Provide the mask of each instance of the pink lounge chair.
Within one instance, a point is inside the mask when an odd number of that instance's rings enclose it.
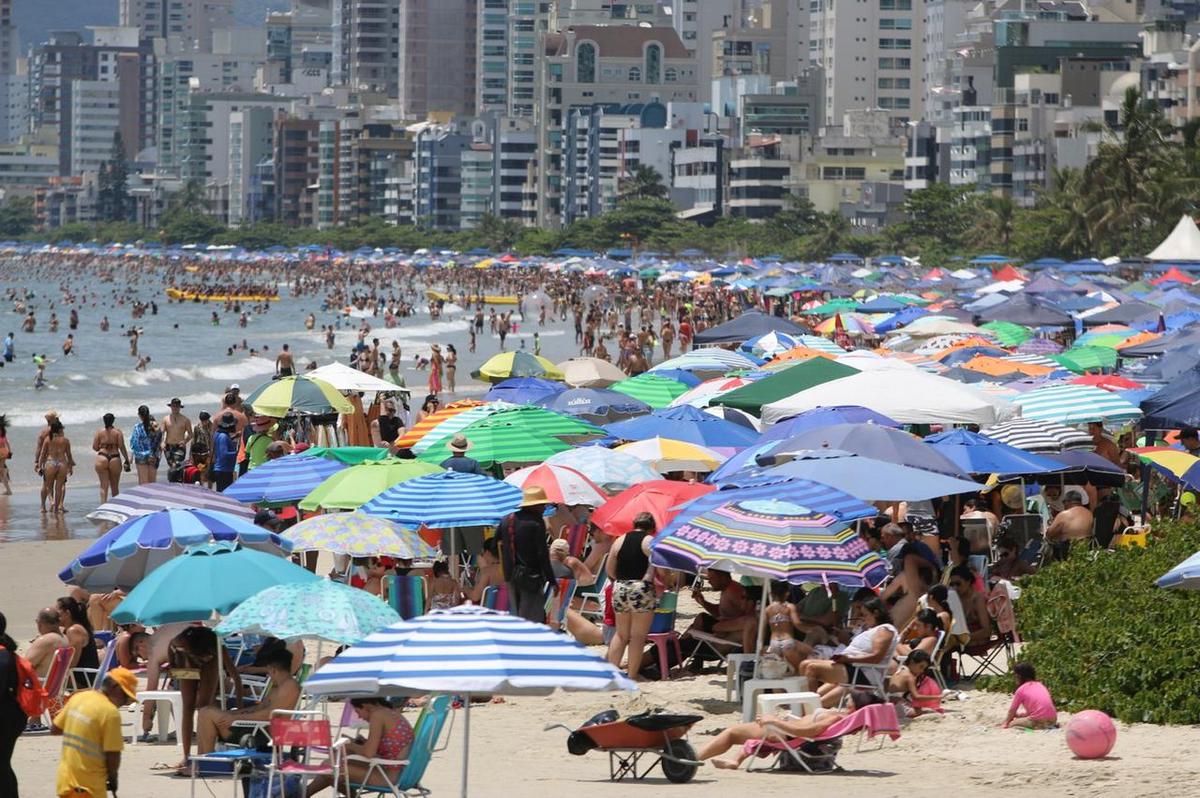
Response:
[[[746,741],[742,750],[751,755],[746,770],[768,770],[780,767],[793,770],[798,769],[811,773],[829,772],[840,769],[835,760],[844,738],[857,734],[859,738],[859,751],[864,737],[869,740],[879,735],[885,735],[896,741],[900,736],[898,715],[893,704],[887,703],[867,706],[838,721],[817,738],[786,738],[774,732],[771,739]],[[769,757],[771,761],[766,767],[754,768],[757,759]]]

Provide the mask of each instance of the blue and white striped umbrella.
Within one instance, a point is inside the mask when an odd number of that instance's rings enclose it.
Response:
[[[222,494],[199,485],[164,482],[139,485],[125,489],[86,515],[89,521],[119,524],[134,518],[167,509],[199,509],[222,511],[251,521],[255,515],[253,510]]]
[[[138,584],[147,575],[191,546],[216,541],[238,542],[246,548],[277,554],[286,554],[292,552],[292,543],[280,536],[233,515],[217,511],[170,509],[136,517],[117,526],[95,541],[59,574],[61,581],[93,591],[106,591],[118,587],[128,589]]]
[[[222,495],[247,504],[284,503],[300,501],[330,476],[348,467],[345,463],[325,458],[294,454],[260,464],[223,491]]]
[[[644,481],[659,479],[660,475],[636,457],[610,449],[589,446],[570,449],[553,455],[545,460],[546,464],[570,467],[582,473],[593,482],[608,490],[618,492]]]
[[[742,351],[760,357],[772,357],[801,345],[798,337],[776,331],[772,331],[744,342],[739,348]]]
[[[1128,421],[1140,418],[1143,414],[1140,409],[1113,393],[1087,385],[1068,384],[1036,389],[1013,397],[1011,402],[1020,407],[1022,418],[1049,421],[1061,424],[1074,424],[1097,421]]]
[[[759,363],[743,354],[716,347],[707,347],[690,351],[652,367],[651,373],[665,370],[704,371],[718,371],[722,372],[746,369],[755,369]]]
[[[636,689],[632,682],[596,653],[543,625],[475,605],[467,605],[437,611],[381,629],[335,657],[310,676],[305,685],[310,695],[406,695],[439,692],[518,695],[548,695],[558,688],[573,690]]]
[[[1156,580],[1156,585],[1161,588],[1176,588],[1190,590],[1200,590],[1200,551],[1177,565]]]
[[[447,471],[420,476],[398,484],[382,492],[360,508],[362,512],[386,517],[398,523],[410,526],[424,525],[431,528],[493,526],[503,517],[516,510],[522,498],[522,491],[514,486],[487,476]]]
[[[803,334],[796,337],[798,345],[835,355],[843,355],[847,352],[829,339],[822,336]]]

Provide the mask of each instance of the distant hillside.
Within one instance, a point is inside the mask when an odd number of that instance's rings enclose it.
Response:
[[[14,0],[14,19],[20,31],[23,49],[46,40],[52,30],[81,30],[91,25],[111,25],[117,23],[117,0]],[[290,0],[237,0],[235,15],[238,25],[256,26],[261,24],[268,9],[287,9]]]

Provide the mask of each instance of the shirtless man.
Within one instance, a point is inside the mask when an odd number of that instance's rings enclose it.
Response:
[[[295,370],[293,356],[289,349],[289,345],[285,343],[276,359],[276,372],[278,377],[286,377],[295,375]]]
[[[1081,488],[1072,487],[1062,491],[1063,510],[1057,514],[1046,530],[1045,537],[1050,543],[1059,543],[1090,538],[1093,533],[1094,520],[1091,511],[1086,507],[1087,497]]]
[[[1094,446],[1093,452],[1119,466],[1123,466],[1120,450],[1112,440],[1105,435],[1103,423],[1098,422],[1090,422],[1087,430],[1091,434]]]
[[[163,448],[168,470],[168,482],[183,483],[188,444],[191,440],[193,432],[191,421],[180,412],[183,408],[180,398],[173,398],[168,405],[170,409],[168,417],[163,420],[164,438]]]
[[[132,641],[129,653],[144,662],[146,667],[146,684],[152,686],[147,689],[156,689],[164,666],[170,661],[170,643],[182,632],[193,624],[180,622],[163,625],[155,628],[154,632],[148,635],[143,634]],[[139,740],[144,742],[149,740],[156,707],[156,701],[146,701],[144,707],[142,722],[142,734]]]
[[[967,565],[959,565],[951,571],[949,588],[957,594],[963,607],[970,636],[968,645],[986,644],[991,639],[991,621],[987,609],[986,596],[974,587],[975,575]]]
[[[45,679],[56,650],[70,645],[66,638],[61,632],[59,624],[60,619],[58,610],[53,607],[40,610],[35,620],[37,631],[37,635],[31,642],[25,653],[25,655],[37,672],[40,678]]]
[[[710,569],[705,574],[711,587],[720,592],[718,602],[708,602],[699,588],[693,590],[692,597],[704,611],[696,617],[691,628],[742,644],[744,651],[755,651],[754,640],[758,620],[751,610],[744,588],[726,572]],[[700,657],[692,659],[694,667],[701,667]]]

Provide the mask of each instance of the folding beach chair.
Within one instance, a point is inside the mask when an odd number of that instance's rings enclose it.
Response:
[[[273,788],[277,779],[280,783],[280,790],[286,792],[285,785],[294,780],[304,783],[320,775],[329,775],[337,783],[339,757],[332,757],[322,764],[311,761],[314,749],[329,751],[332,747],[332,735],[330,721],[323,713],[315,711],[292,711],[278,710],[272,713],[269,726],[272,743],[271,761],[268,767],[267,796],[274,795]]]
[[[557,631],[565,628],[567,611],[570,607],[576,588],[576,581],[569,578],[559,578],[557,582],[557,592],[548,585],[546,589],[546,610],[547,624]]]
[[[116,642],[115,638],[107,643],[105,650],[99,659],[98,668],[87,668],[77,667],[72,669],[70,673],[70,687],[72,691],[76,691],[89,688],[101,684],[109,669],[115,664],[116,652]]]
[[[959,654],[959,673],[965,680],[973,680],[986,673],[997,675],[1005,675],[1015,660],[1015,645],[1021,641],[1016,628],[1015,613],[1009,592],[1010,584],[1005,580],[1000,580],[993,587],[987,599],[987,606],[993,629],[993,635],[986,644],[978,644],[964,648]],[[976,659],[976,667],[967,675],[964,660],[968,656]],[[1000,654],[1004,654],[1003,667],[1000,661]]]
[[[47,731],[53,718],[61,709],[64,703],[63,698],[69,678],[69,665],[74,653],[73,647],[65,646],[55,650],[42,685],[46,695],[45,710],[39,718],[29,718],[29,725],[26,731]]]
[[[508,592],[507,585],[493,585],[485,589],[481,597],[481,605],[487,608],[496,610],[502,612],[508,612],[509,607]]]
[[[990,556],[992,545],[991,537],[988,530],[988,522],[982,518],[970,518],[961,520],[961,533],[969,542],[971,554],[978,554]]]
[[[391,607],[405,620],[413,619],[425,613],[426,601],[426,584],[423,577],[414,575],[395,575],[386,577],[388,601]]]
[[[596,575],[596,581],[591,585],[576,590],[576,597],[580,599],[579,613],[586,618],[598,621],[603,617],[603,602],[602,595],[608,580],[607,567],[607,554],[599,564]]]
[[[414,725],[414,737],[407,760],[387,760],[376,758],[372,759],[345,753],[345,739],[338,741],[335,748],[341,759],[338,767],[343,777],[344,793],[352,798],[366,794],[380,794],[396,796],[427,796],[430,791],[422,786],[420,782],[437,747],[437,743],[443,732],[451,707],[451,696],[439,695],[431,698],[422,711]],[[362,784],[351,781],[349,766],[352,761],[367,765]],[[369,784],[374,778],[382,784]],[[397,768],[402,768],[397,776],[393,771]]]
[[[752,756],[748,759],[747,770],[768,770],[776,768],[797,769],[810,773],[831,772],[841,770],[836,761],[843,739],[858,734],[858,750],[862,750],[862,740],[882,736],[880,748],[888,737],[896,741],[900,736],[899,721],[894,704],[886,703],[867,706],[838,721],[816,738],[789,738],[767,726],[769,737],[761,740],[751,740],[744,744],[744,751]],[[771,759],[766,767],[753,767],[758,759]]]

